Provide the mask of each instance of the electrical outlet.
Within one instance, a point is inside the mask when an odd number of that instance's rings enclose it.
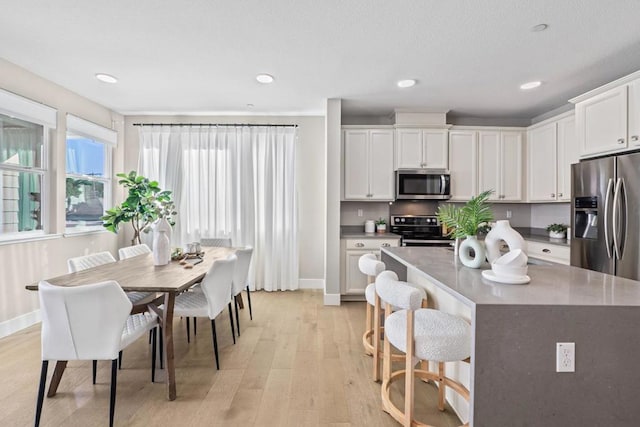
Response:
[[[506,218],[508,219],[512,218],[512,212],[511,210],[507,210],[506,213]]]
[[[357,216],[359,217],[363,217],[363,209],[357,209]]]
[[[556,345],[556,372],[575,372],[575,343],[571,342],[557,342]]]

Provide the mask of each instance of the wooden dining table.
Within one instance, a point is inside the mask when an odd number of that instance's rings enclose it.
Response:
[[[234,253],[236,249],[223,247],[203,247],[202,261],[191,268],[186,268],[177,261],[173,261],[166,265],[160,266],[154,266],[152,253],[142,255],[95,267],[89,269],[44,280],[54,285],[61,286],[80,286],[108,280],[116,280],[125,292],[131,292],[136,291],[163,294],[160,298],[152,298],[148,301],[147,308],[157,314],[163,331],[166,374],[167,396],[168,400],[176,400],[176,387],[173,330],[174,304],[177,295],[201,281],[216,259],[226,258],[230,254]],[[57,361],[56,366],[47,396],[54,396],[66,365],[66,361]],[[38,290],[38,282],[25,286],[29,290]],[[159,303],[163,304],[161,309]]]

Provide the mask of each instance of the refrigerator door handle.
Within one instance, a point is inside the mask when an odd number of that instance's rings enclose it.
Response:
[[[616,183],[614,192],[612,220],[614,251],[615,255],[618,260],[621,258],[618,239],[618,214],[620,189],[622,184],[622,179],[619,177]]]
[[[609,212],[610,196],[612,192],[613,186],[613,179],[609,178],[608,182],[605,199],[604,214],[604,231],[605,243],[608,257],[612,258],[611,245],[609,238]]]
[[[621,235],[620,239],[618,252],[619,254],[619,259],[623,257],[624,252],[625,244],[627,238],[628,208],[626,186],[624,179],[621,179],[621,202],[620,209],[623,214],[622,221]]]

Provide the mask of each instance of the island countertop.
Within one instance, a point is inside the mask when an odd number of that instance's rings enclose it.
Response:
[[[528,272],[531,281],[525,285],[503,284],[490,281],[482,276],[481,271],[490,269],[490,265],[485,262],[481,269],[474,269],[466,267],[454,257],[452,250],[439,247],[395,247],[382,249],[383,252],[407,267],[413,267],[425,275],[435,284],[468,306],[488,304],[497,305],[566,305],[599,306],[640,306],[640,282],[580,268],[558,264],[542,265],[529,265]]]

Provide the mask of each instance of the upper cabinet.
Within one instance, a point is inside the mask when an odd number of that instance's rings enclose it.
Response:
[[[439,169],[447,169],[448,165],[448,130],[444,129],[397,128],[396,131],[396,169],[418,169],[422,168]]]
[[[394,200],[393,139],[394,134],[392,129],[344,129],[343,134],[343,170],[344,200],[389,201]]]
[[[638,77],[638,72],[571,100],[575,103],[576,131],[581,157],[588,157],[634,149],[640,146],[640,81]]]
[[[478,131],[478,150],[479,154],[478,183],[478,192],[494,189],[494,193],[490,196],[490,200],[497,201],[522,201],[523,197],[522,184],[523,167],[522,169],[523,133],[520,131],[494,130]]]
[[[449,133],[449,168],[451,179],[451,201],[467,201],[478,194],[478,152],[477,131],[471,130],[451,130]]]
[[[528,193],[529,201],[538,202],[569,201],[571,189],[571,164],[579,161],[578,154],[577,140],[575,134],[575,121],[573,115],[559,119],[547,121],[542,124],[533,126],[528,129],[527,143],[528,181]]]

